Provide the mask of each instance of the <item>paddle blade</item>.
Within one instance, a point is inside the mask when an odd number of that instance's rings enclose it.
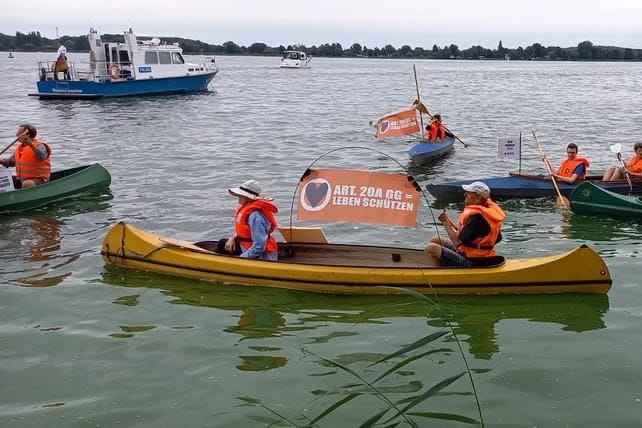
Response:
[[[622,149],[622,145],[619,143],[617,143],[610,146],[610,148],[611,152],[616,153],[620,153]]]
[[[570,207],[570,203],[569,199],[564,196],[560,195],[557,199],[557,206],[559,207],[568,208]]]

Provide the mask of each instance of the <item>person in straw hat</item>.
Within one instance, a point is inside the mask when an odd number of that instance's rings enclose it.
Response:
[[[234,223],[235,233],[227,239],[221,239],[218,243],[216,252],[224,254],[237,255],[244,258],[268,260],[278,260],[278,246],[275,239],[271,234],[277,228],[277,221],[275,215],[278,211],[278,207],[269,199],[260,197],[261,189],[260,183],[255,180],[248,180],[237,187],[229,188],[228,192],[232,195],[238,197],[239,206],[237,209]]]
[[[436,236],[431,239],[425,250],[437,265],[463,267],[494,264],[497,259],[494,247],[501,239],[501,225],[506,216],[503,211],[490,197],[490,189],[485,183],[478,181],[462,185],[465,195],[465,207],[460,216],[458,225],[454,224],[443,209],[438,218],[445,228],[449,239]]]

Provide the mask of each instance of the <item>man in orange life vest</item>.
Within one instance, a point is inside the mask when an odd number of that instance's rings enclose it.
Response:
[[[452,138],[455,136],[446,129],[442,122],[441,114],[435,114],[430,121],[428,125],[426,125],[427,137],[427,141],[436,141],[445,139],[447,137]]]
[[[495,202],[490,199],[490,190],[485,183],[478,181],[469,184],[461,185],[465,193],[465,207],[459,218],[459,224],[455,225],[444,210],[439,214],[438,218],[445,228],[448,238],[434,236],[428,244],[425,250],[437,265],[463,267],[492,264],[490,261],[496,259],[496,253],[493,247],[502,240],[501,229],[502,222],[505,218],[505,213]]]
[[[611,181],[618,180],[624,177],[625,173],[628,173],[631,178],[642,179],[642,143],[638,142],[633,145],[634,154],[630,161],[625,166],[615,167],[608,167],[603,177],[603,181]]]
[[[228,189],[229,193],[238,197],[239,205],[237,209],[234,223],[235,227],[235,234],[228,238],[219,240],[216,252],[224,254],[238,255],[244,258],[270,260],[278,260],[278,247],[275,239],[271,234],[277,226],[277,221],[275,215],[278,211],[278,207],[269,199],[259,197],[261,190],[260,183],[255,180],[249,180],[237,187]]]
[[[587,170],[590,165],[589,161],[587,159],[577,156],[578,150],[578,146],[571,142],[567,147],[567,159],[563,161],[556,173],[552,174],[552,176],[559,180],[570,184],[574,183],[577,179],[582,179],[585,177]],[[548,162],[546,158],[543,159]]]
[[[16,134],[21,144],[16,149],[13,155],[7,159],[0,160],[0,164],[6,167],[16,167],[16,188],[28,188],[43,184],[49,181],[51,170],[51,159],[52,151],[49,145],[41,141],[36,139],[37,133],[35,126],[28,124],[21,124]]]

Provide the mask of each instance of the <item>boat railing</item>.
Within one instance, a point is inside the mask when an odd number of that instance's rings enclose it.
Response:
[[[66,72],[54,72],[56,61],[39,61],[38,65],[40,80],[71,80],[101,82],[124,80],[134,78],[133,66],[131,62],[117,62],[95,61],[83,63],[78,63],[71,61],[67,61],[68,68]]]
[[[135,79],[135,69],[132,63],[128,61],[109,62],[105,61],[75,62],[71,61],[67,61],[67,70],[63,72],[59,71],[55,72],[56,61],[38,61],[38,67],[40,80],[82,81],[97,82],[101,83],[113,81],[131,80]],[[195,64],[185,63],[191,67],[189,71],[217,71],[215,58],[209,56],[200,64]]]

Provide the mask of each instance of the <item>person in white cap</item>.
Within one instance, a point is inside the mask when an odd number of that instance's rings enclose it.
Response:
[[[433,237],[427,246],[425,251],[438,265],[464,267],[492,264],[496,257],[494,246],[501,240],[501,225],[506,216],[503,211],[490,197],[490,189],[485,183],[478,181],[462,185],[465,195],[465,207],[460,216],[458,225],[454,224],[443,209],[438,218],[445,228],[449,239],[438,236]]]
[[[259,182],[255,180],[248,180],[239,186],[227,189],[231,195],[238,197],[239,205],[237,209],[234,223],[236,232],[230,238],[219,240],[216,252],[224,254],[237,255],[244,258],[271,260],[278,260],[278,246],[271,234],[277,226],[277,221],[275,215],[278,211],[278,207],[269,199],[260,197],[261,187]]]

